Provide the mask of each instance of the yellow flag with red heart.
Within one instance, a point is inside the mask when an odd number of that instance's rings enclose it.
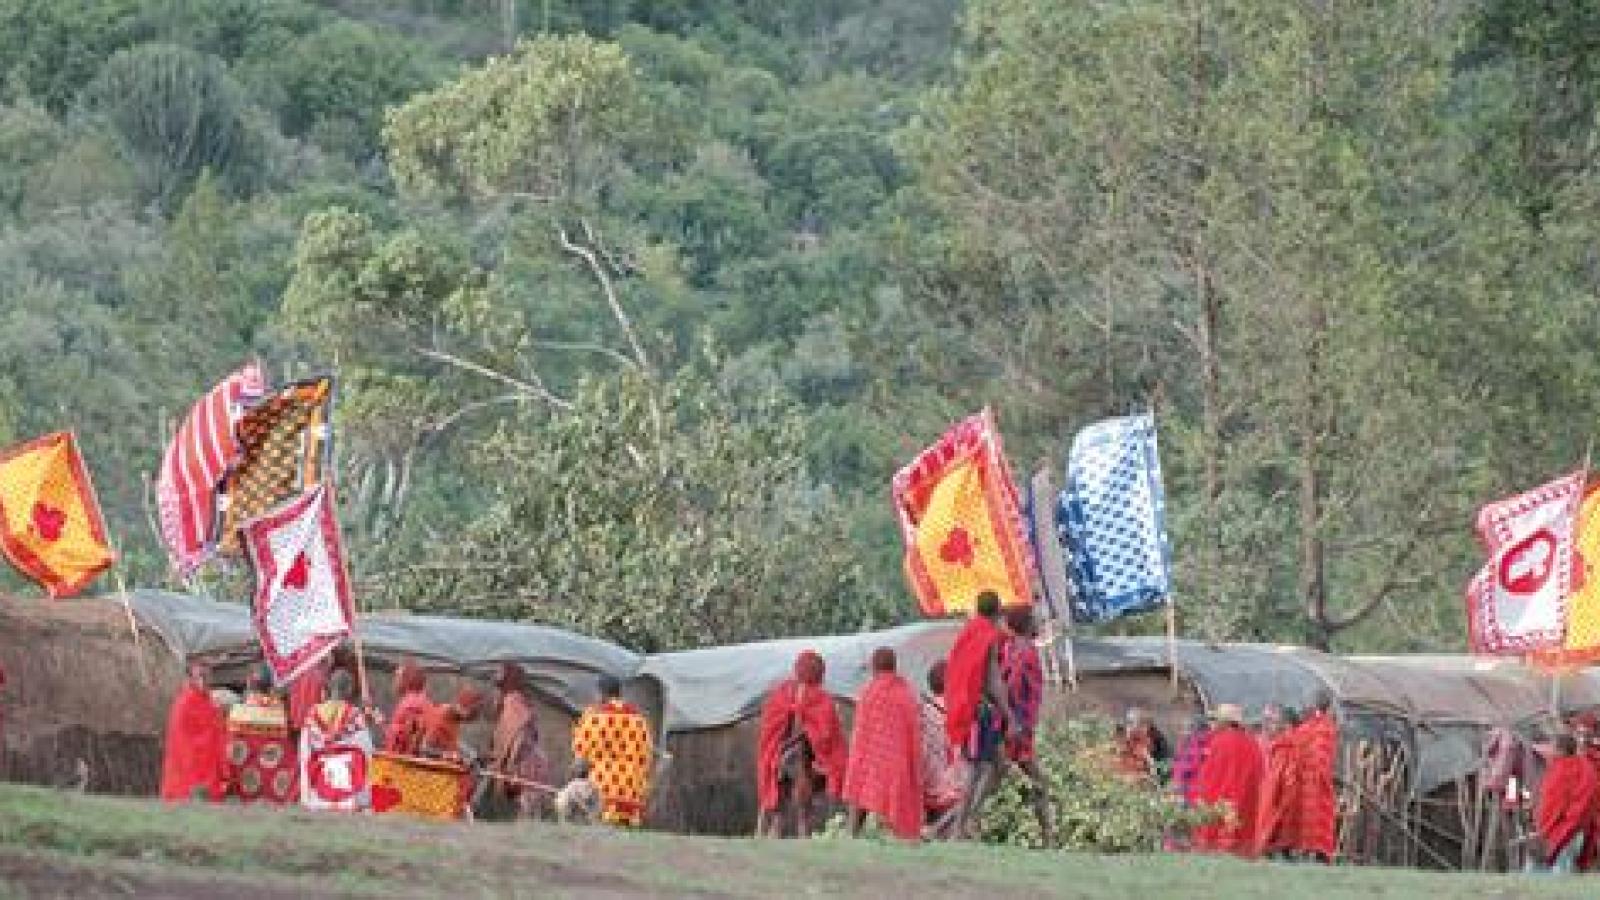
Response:
[[[45,587],[53,598],[75,595],[116,560],[108,543],[103,517],[74,437],[71,432],[56,432],[0,451],[0,549],[16,568]]]

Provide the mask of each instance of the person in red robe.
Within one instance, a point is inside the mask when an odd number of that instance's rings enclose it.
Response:
[[[920,710],[916,691],[896,672],[896,655],[890,647],[876,648],[871,659],[873,676],[857,699],[843,799],[849,806],[849,825],[852,836],[859,836],[867,813],[874,813],[896,837],[910,841],[920,840],[923,821]]]
[[[998,624],[1001,607],[999,596],[987,590],[976,598],[974,612],[954,641],[946,661],[946,733],[952,745],[960,748],[971,767],[970,787],[951,830],[958,839],[971,838],[983,805],[998,779],[1003,744],[1009,730],[1020,726],[1009,707],[1009,693],[1002,678],[999,655],[1004,636]]]
[[[1301,761],[1299,818],[1300,840],[1296,849],[1310,859],[1331,863],[1337,852],[1337,795],[1335,779],[1339,742],[1339,730],[1332,711],[1332,697],[1326,693],[1320,693],[1314,702],[1310,712],[1298,728]]]
[[[161,798],[167,801],[186,801],[196,799],[221,800],[224,792],[223,768],[227,741],[227,732],[223,714],[213,702],[207,686],[208,671],[202,663],[192,663],[189,668],[188,677],[175,698],[169,714],[164,748]]]
[[[1237,705],[1224,703],[1217,706],[1214,715],[1217,725],[1208,744],[1206,757],[1199,771],[1196,798],[1201,806],[1221,807],[1222,819],[1194,829],[1193,849],[1204,852],[1224,852],[1247,856],[1254,850],[1259,794],[1265,766],[1261,750],[1256,738],[1242,727],[1242,709]]]
[[[1054,823],[1047,781],[1037,761],[1035,735],[1040,719],[1044,690],[1043,668],[1036,642],[1038,632],[1037,621],[1031,606],[1014,606],[1005,610],[1006,636],[1000,646],[999,660],[1002,678],[1006,686],[1009,709],[1015,721],[1006,738],[1004,748],[1006,760],[1020,770],[1029,781],[1027,793],[1037,821],[1044,846],[1054,846]]]
[[[1302,841],[1300,818],[1302,794],[1301,743],[1297,729],[1299,724],[1297,715],[1292,709],[1281,709],[1268,726],[1265,775],[1259,797],[1259,804],[1256,819],[1254,855],[1289,856],[1296,852]]]
[[[1564,733],[1556,736],[1553,745],[1554,754],[1541,782],[1535,814],[1537,827],[1543,846],[1542,860],[1548,869],[1558,874],[1573,874],[1584,844],[1594,837],[1584,832],[1592,826],[1597,793],[1600,789],[1594,767],[1580,754],[1573,735]]]
[[[1593,712],[1578,715],[1574,720],[1573,731],[1578,748],[1578,755],[1586,759],[1595,770],[1597,783],[1600,783],[1600,721]],[[1593,872],[1600,868],[1600,790],[1597,790],[1592,817],[1585,834],[1593,836],[1586,841],[1578,860],[1579,870],[1586,872]]]
[[[394,689],[398,700],[389,721],[384,741],[384,751],[409,755],[416,755],[420,752],[424,717],[432,706],[426,691],[426,673],[413,661],[407,658],[397,667],[394,677]]]
[[[844,732],[830,695],[823,686],[826,666],[821,656],[808,649],[797,656],[792,677],[783,681],[769,694],[762,710],[757,748],[758,836],[783,837],[786,811],[794,811],[794,835],[809,836],[813,826],[810,816],[813,797],[819,790],[836,799],[842,794],[848,756]]]
[[[297,733],[303,728],[306,720],[316,706],[323,701],[328,678],[333,670],[333,662],[330,654],[324,656],[291,682],[288,687],[288,718],[290,729]]]
[[[419,751],[421,755],[456,761],[460,761],[472,755],[462,745],[460,732],[463,724],[474,721],[479,717],[484,701],[483,693],[473,686],[464,686],[458,693],[456,700],[452,703],[431,706],[424,715],[421,722],[421,739]]]

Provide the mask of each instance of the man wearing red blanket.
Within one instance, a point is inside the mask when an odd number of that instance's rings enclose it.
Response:
[[[175,698],[169,714],[164,751],[161,798],[168,801],[185,801],[193,799],[220,801],[223,795],[223,765],[227,740],[226,728],[222,714],[213,702],[206,683],[208,673],[204,665],[195,662],[189,666],[189,676]]]
[[[1256,825],[1259,797],[1265,767],[1261,748],[1256,738],[1242,728],[1242,709],[1234,704],[1224,703],[1217,706],[1214,715],[1217,724],[1208,747],[1208,754],[1200,769],[1196,797],[1199,805],[1221,807],[1223,820],[1196,828],[1192,844],[1197,851],[1224,852],[1250,856],[1255,848]]]
[[[1297,849],[1312,859],[1327,863],[1332,861],[1337,851],[1337,797],[1334,779],[1338,753],[1339,731],[1332,712],[1332,699],[1326,692],[1317,696],[1310,712],[1298,728],[1301,764],[1300,779],[1300,842]]]
[[[1020,734],[1020,723],[1009,706],[1009,692],[1001,675],[1000,648],[1006,638],[998,624],[1001,608],[999,596],[988,590],[977,596],[973,613],[952,645],[946,666],[946,732],[952,746],[960,748],[972,771],[970,786],[952,829],[956,839],[972,838],[971,830],[980,819],[983,804],[999,777],[1003,744],[1010,734]]]
[[[842,794],[847,758],[844,733],[831,697],[822,685],[825,673],[824,660],[816,653],[807,649],[796,658],[793,677],[780,683],[770,694],[761,713],[757,766],[759,812],[757,836],[783,836],[785,807],[795,810],[795,836],[808,836],[813,828],[809,814],[813,795],[819,787],[834,798]]]
[[[919,701],[913,688],[896,671],[896,657],[892,648],[880,647],[872,653],[872,678],[857,699],[843,798],[850,807],[849,821],[852,836],[858,836],[867,812],[875,813],[896,837],[914,842],[920,838],[923,820]]]
[[[1600,788],[1593,766],[1584,757],[1577,755],[1576,741],[1571,734],[1559,734],[1554,741],[1555,754],[1541,783],[1536,813],[1536,821],[1544,852],[1542,857],[1545,867],[1557,874],[1572,874],[1586,839],[1595,837],[1584,832],[1591,827],[1597,792]]]

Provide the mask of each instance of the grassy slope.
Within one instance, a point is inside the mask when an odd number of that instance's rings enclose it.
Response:
[[[1388,870],[1292,868],[1193,857],[1056,855],[970,846],[908,847],[837,841],[762,843],[539,826],[463,826],[235,808],[172,809],[150,802],[88,797],[14,786],[0,787],[0,896],[74,896],[145,895],[247,898],[344,895],[425,896],[644,896],[681,895],[757,897],[805,895],[891,897],[1317,897],[1593,897],[1600,888],[1600,878],[1571,880],[1454,876]]]

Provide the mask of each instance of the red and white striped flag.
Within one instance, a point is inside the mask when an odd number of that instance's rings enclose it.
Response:
[[[227,377],[193,406],[166,450],[158,477],[157,494],[161,532],[174,566],[185,577],[206,560],[214,543],[216,486],[240,454],[234,428],[247,405],[261,398],[265,392],[265,382],[259,364],[252,362]]]

